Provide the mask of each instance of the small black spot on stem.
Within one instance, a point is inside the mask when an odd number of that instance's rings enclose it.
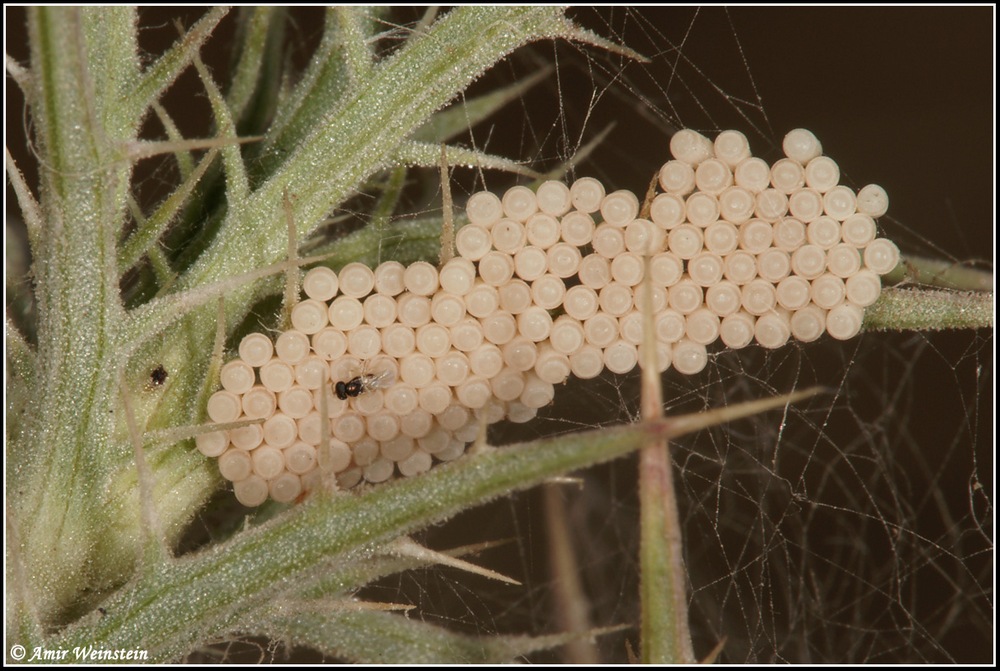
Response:
[[[169,374],[162,364],[158,364],[151,372],[150,379],[153,386],[161,386],[166,380]]]

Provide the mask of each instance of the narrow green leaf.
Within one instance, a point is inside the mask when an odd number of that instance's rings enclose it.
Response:
[[[334,8],[334,15],[339,25],[340,42],[351,90],[355,90],[364,85],[371,73],[374,60],[374,55],[371,44],[375,24],[374,19],[376,9],[372,7],[347,6]]]
[[[134,88],[126,92],[122,101],[122,106],[125,111],[123,117],[131,120],[135,123],[142,119],[150,105],[159,98],[163,91],[170,86],[191,62],[204,43],[213,33],[216,26],[228,12],[227,7],[216,7],[211,9],[160,58],[143,72]]]
[[[608,40],[574,23],[568,17],[562,19],[564,25],[563,30],[557,32],[566,39],[593,46],[611,53],[615,53],[638,62],[649,63],[650,59],[626,46]]]
[[[412,139],[419,142],[430,142],[438,145],[457,135],[468,131],[479,123],[495,114],[508,103],[518,99],[538,83],[552,75],[554,67],[548,66],[508,86],[468,100],[463,99],[458,101],[451,106],[433,115],[425,124],[415,131]]]
[[[32,104],[34,101],[30,99],[34,87],[30,70],[16,61],[7,54],[5,54],[5,68],[9,76],[13,79],[27,99],[28,104]]]
[[[294,598],[304,601],[308,601],[339,596],[347,597],[363,587],[381,578],[410,570],[431,566],[436,563],[431,558],[400,554],[391,552],[391,544],[382,546],[374,551],[368,551],[348,556],[329,563],[328,567],[318,572],[320,577],[294,593]],[[455,548],[441,553],[455,557],[465,556],[494,546],[501,543],[482,543],[478,545]]]
[[[7,173],[13,187],[28,235],[29,243],[32,248],[40,248],[41,244],[39,237],[44,229],[42,213],[40,207],[8,149],[5,146],[5,165]]]
[[[327,264],[336,269],[352,261],[359,261],[373,267],[384,261],[393,260],[406,264],[419,260],[436,261],[440,248],[441,217],[415,220],[398,220],[380,229],[373,226],[367,226],[347,235],[325,243],[308,247],[310,254],[328,257]]]
[[[322,39],[305,72],[287,99],[278,107],[264,144],[254,155],[258,160],[254,175],[268,177],[273,171],[302,141],[340,101],[348,87],[348,76],[341,45],[340,25],[336,18],[335,8],[327,8],[325,16],[324,32]]]
[[[129,142],[125,145],[127,156],[131,161],[138,161],[168,153],[202,149],[216,149],[261,141],[261,137],[252,136],[240,138],[235,137],[223,138],[199,138],[163,141],[148,141],[140,140]]]
[[[193,310],[206,304],[212,300],[243,287],[252,282],[277,275],[287,270],[287,262],[280,262],[263,268],[231,277],[191,290],[166,295],[155,299],[132,310],[129,314],[128,324],[123,333],[122,343],[125,353],[133,353],[144,343]],[[298,263],[304,264],[315,262],[316,259],[302,259]]]
[[[393,169],[390,173],[378,201],[372,211],[369,227],[381,232],[387,227],[398,204],[405,184],[408,171],[405,166],[400,166]]]
[[[153,269],[157,282],[161,289],[168,287],[176,281],[176,275],[170,266],[169,262],[162,250],[159,246],[155,245],[147,249],[147,255],[150,261],[151,268]]]
[[[274,206],[285,192],[295,195],[295,220],[303,237],[309,235],[335,204],[341,202],[375,172],[391,164],[392,153],[414,129],[500,58],[528,41],[563,35],[568,29],[558,8],[487,8],[459,7],[434,24],[426,34],[410,42],[376,67],[369,84],[348,101],[339,105],[326,122],[312,132],[283,163],[275,175],[249,197],[239,214],[231,212],[212,244],[183,280],[189,286],[229,274],[233,265],[257,258],[268,264],[284,255],[284,227],[274,226]]]
[[[475,150],[468,150],[458,147],[446,146],[447,161],[450,167],[462,167],[500,170],[537,179],[542,178],[539,173],[516,161],[499,156],[491,155]],[[395,161],[402,164],[422,167],[435,168],[440,165],[441,145],[411,141],[404,141],[394,152]]]
[[[334,657],[355,663],[412,665],[417,664],[437,665],[446,664],[490,664],[509,663],[524,655],[560,646],[576,637],[568,634],[535,637],[525,636],[470,636],[453,632],[440,626],[394,613],[370,609],[324,608],[282,603],[273,616],[264,620],[252,633],[307,646]]]
[[[208,167],[218,154],[218,149],[213,149],[201,161],[194,172],[169,196],[164,200],[153,214],[143,222],[139,222],[139,226],[124,242],[118,254],[118,272],[123,273],[140,260],[157,241],[187,201]]]
[[[234,143],[221,149],[225,168],[226,188],[226,197],[231,211],[239,211],[249,192],[249,182],[238,143]],[[219,136],[223,138],[236,139],[236,127],[230,109],[208,70],[197,54],[193,60],[202,83],[208,94]]]
[[[152,102],[151,107],[164,128],[170,141],[180,143],[184,141],[183,136],[177,128],[166,109],[158,102]],[[181,149],[182,145],[178,144],[178,149],[174,152],[181,178],[187,180],[194,168],[194,162],[190,152]]]
[[[239,56],[226,97],[226,102],[236,120],[241,118],[253,96],[264,66],[269,36],[275,34],[272,25],[279,29],[284,27],[284,22],[279,17],[286,11],[279,7],[254,7],[240,9],[240,24],[238,32]]]

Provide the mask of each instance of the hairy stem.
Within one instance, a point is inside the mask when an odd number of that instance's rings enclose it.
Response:
[[[864,325],[865,330],[913,330],[928,331],[950,329],[967,329],[994,328],[995,303],[993,292],[963,292],[909,288],[888,288],[883,290],[877,302],[865,310]]]

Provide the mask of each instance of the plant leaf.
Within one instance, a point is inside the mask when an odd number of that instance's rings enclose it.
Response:
[[[123,273],[140,260],[157,241],[189,198],[208,167],[218,154],[218,149],[212,149],[201,161],[194,172],[163,201],[154,213],[149,216],[124,242],[118,254],[118,272]]]
[[[499,156],[491,155],[475,150],[468,150],[451,146],[446,146],[447,164],[452,167],[459,166],[484,169],[496,169],[537,179],[542,178],[539,173],[516,161]],[[396,161],[403,164],[430,168],[439,166],[441,158],[441,145],[411,141],[405,141],[395,151],[394,157]]]
[[[252,633],[311,647],[332,656],[355,663],[378,664],[496,664],[510,662],[524,655],[560,646],[578,637],[572,634],[560,634],[536,637],[524,636],[472,636],[456,633],[439,626],[384,611],[297,607],[281,603],[272,617],[266,617]]]
[[[279,37],[284,29],[286,9],[278,7],[255,7],[240,9],[239,44],[239,56],[225,100],[235,119],[241,119],[257,88],[265,66],[269,45],[272,41],[280,42]]]
[[[165,53],[143,72],[133,88],[124,92],[122,106],[125,111],[122,117],[136,124],[140,121],[152,103],[158,99],[164,90],[170,86],[191,62],[204,43],[213,33],[217,25],[229,11],[227,7],[215,7],[210,10]]]
[[[519,98],[538,83],[550,76],[556,68],[548,66],[508,86],[468,100],[462,99],[451,106],[435,114],[423,125],[415,131],[412,139],[419,142],[442,143],[461,133],[465,132],[496,113],[505,105]]]
[[[485,451],[437,468],[421,476],[396,481],[357,495],[315,495],[293,512],[242,533],[230,541],[150,572],[106,602],[107,615],[98,623],[81,622],[66,629],[54,639],[53,646],[91,645],[112,648],[127,646],[146,648],[154,660],[176,659],[203,640],[238,628],[244,613],[305,582],[332,559],[353,553],[448,518],[463,509],[512,491],[526,489],[556,475],[621,456],[640,447],[650,436],[670,438],[706,425],[706,415],[718,423],[784,404],[809,392],[743,404],[693,416],[679,417],[655,424],[604,429]]]

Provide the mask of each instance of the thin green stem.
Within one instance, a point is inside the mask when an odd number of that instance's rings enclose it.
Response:
[[[641,661],[646,664],[691,663],[695,662],[688,621],[686,578],[682,535],[668,438],[651,436],[639,455],[640,543],[639,551],[641,612],[640,633]],[[646,282],[640,298],[640,309],[643,315],[642,390],[641,409],[644,422],[662,421],[663,398],[654,330],[649,258],[646,257]],[[653,199],[651,195],[646,198],[646,208]]]
[[[991,291],[994,285],[994,272],[946,260],[934,259],[912,256],[904,256],[893,271],[884,277],[883,281],[890,283],[914,283],[948,289],[972,291]]]
[[[995,306],[994,293],[964,292],[910,288],[885,288],[876,303],[865,310],[864,325],[865,330],[911,330],[928,331],[950,329],[977,329],[994,327]]]

